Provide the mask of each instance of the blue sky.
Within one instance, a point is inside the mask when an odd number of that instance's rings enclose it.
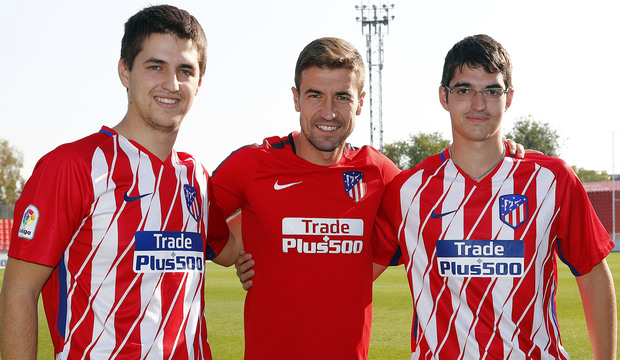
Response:
[[[437,93],[444,56],[453,44],[468,35],[483,33],[493,36],[507,48],[513,59],[515,98],[503,122],[507,132],[519,117],[530,115],[536,120],[549,123],[561,136],[561,155],[569,164],[592,170],[612,172],[612,135],[615,131],[615,173],[620,173],[620,119],[616,107],[620,77],[616,64],[620,56],[617,20],[620,8],[616,1],[501,1],[491,2],[394,0],[394,19],[385,38],[385,60],[383,74],[383,122],[385,143],[405,139],[410,133],[439,131],[447,138],[451,137],[448,115],[439,104]],[[79,0],[33,1],[8,1],[0,14],[1,66],[5,73],[0,94],[5,104],[0,108],[1,136],[23,152],[25,159],[23,174],[28,177],[38,159],[59,144],[72,141],[97,131],[102,125],[115,126],[126,112],[126,96],[116,71],[124,22],[138,10],[155,2],[132,0],[93,3]],[[168,1],[189,11],[203,24],[209,42],[207,72],[199,94],[181,129],[176,148],[198,156],[210,172],[234,149],[273,135],[284,135],[299,128],[298,114],[294,110],[291,91],[295,61],[300,50],[313,39],[324,36],[335,36],[351,41],[365,57],[365,42],[354,6],[362,2],[353,0],[299,2],[288,0],[238,1]],[[349,141],[357,147],[369,143],[369,118],[366,106]]]

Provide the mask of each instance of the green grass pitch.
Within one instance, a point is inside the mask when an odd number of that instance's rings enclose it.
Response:
[[[370,352],[370,359],[388,360],[393,359],[410,359],[411,299],[403,266],[387,269],[387,271],[374,283],[374,313]],[[215,360],[234,360],[243,358],[243,304],[245,293],[242,289],[234,273],[234,268],[224,268],[208,262],[206,282],[206,312],[210,345]],[[566,266],[560,263],[559,268],[557,299],[557,311],[564,345],[573,359],[591,359],[591,351],[580,298],[575,280]],[[53,351],[41,303],[39,309],[39,346],[38,359],[53,359]],[[617,298],[620,290],[620,253],[611,253],[607,260],[614,276]],[[5,271],[0,270],[0,283]]]

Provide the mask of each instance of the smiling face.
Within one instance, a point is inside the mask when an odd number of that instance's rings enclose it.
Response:
[[[190,109],[201,83],[196,45],[190,39],[183,39],[171,34],[165,34],[153,33],[144,40],[142,49],[136,57],[132,69],[128,69],[122,58],[119,63],[119,73],[122,83],[128,90],[128,110],[125,120],[131,123],[134,129],[147,129],[159,132],[176,134],[184,117]]]
[[[322,68],[314,66],[302,70],[299,89],[293,88],[295,108],[300,114],[301,133],[296,139],[297,155],[313,163],[323,165],[331,165],[337,163],[341,158],[345,142],[354,129],[355,117],[361,113],[364,94],[356,87],[357,82],[353,71],[345,68]]]
[[[454,143],[458,143],[463,140],[477,142],[492,140],[497,141],[501,140],[501,124],[504,113],[511,104],[514,90],[510,90],[498,100],[494,101],[484,99],[482,93],[477,93],[472,99],[458,100],[441,85],[439,91],[440,101],[443,107],[450,113]],[[461,86],[477,90],[482,90],[488,88],[505,88],[503,76],[499,73],[488,73],[482,67],[472,68],[465,66],[461,69],[456,69],[448,87],[453,88]]]

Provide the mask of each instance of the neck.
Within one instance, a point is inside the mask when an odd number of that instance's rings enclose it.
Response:
[[[298,133],[294,138],[295,147],[297,156],[313,164],[323,166],[331,166],[337,164],[340,160],[342,158],[345,144],[341,144],[339,147],[332,151],[322,151],[313,146],[312,144],[307,141],[303,141],[301,138],[304,134]]]
[[[162,131],[148,127],[141,127],[129,122],[126,118],[113,128],[117,133],[130,140],[136,142],[162,161],[166,160],[170,154],[177,137],[178,131],[169,131],[171,132]]]
[[[450,155],[454,163],[464,172],[470,177],[476,181],[480,181],[490,173],[501,161],[505,155],[505,146],[501,140],[499,142],[493,143],[473,143],[469,142],[464,144],[455,142],[450,147]]]

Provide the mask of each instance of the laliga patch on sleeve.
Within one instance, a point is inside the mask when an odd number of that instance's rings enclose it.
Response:
[[[29,240],[33,239],[36,228],[39,218],[39,210],[35,206],[31,204],[26,209],[23,216],[21,221],[20,226],[18,233],[18,237],[20,237]]]

